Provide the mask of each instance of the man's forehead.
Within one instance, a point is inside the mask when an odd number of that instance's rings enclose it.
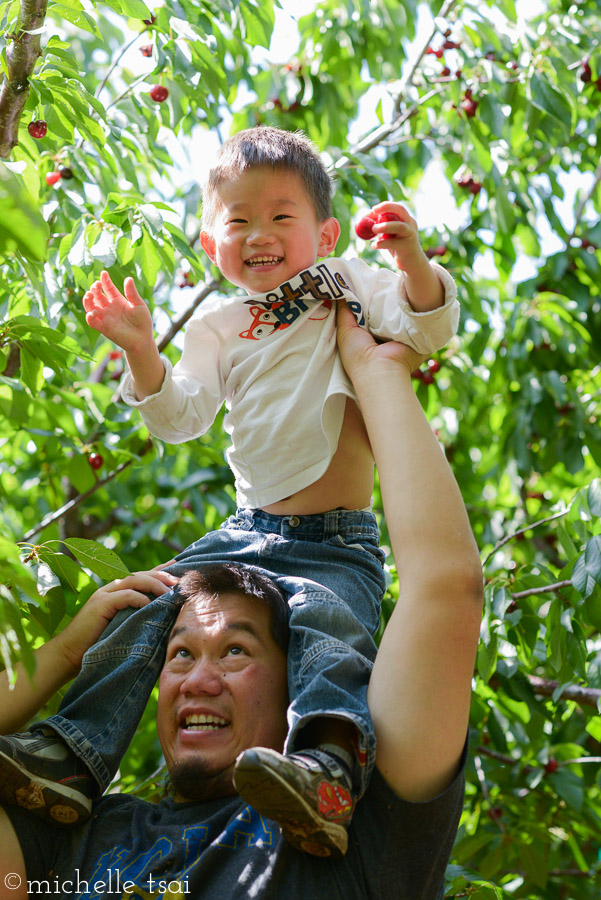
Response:
[[[170,635],[170,640],[186,632],[232,631],[236,629],[259,635],[262,625],[267,624],[268,610],[264,604],[241,593],[226,593],[209,596],[201,595],[188,599],[180,611]]]

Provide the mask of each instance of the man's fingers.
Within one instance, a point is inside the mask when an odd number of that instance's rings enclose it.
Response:
[[[146,593],[151,593],[156,596],[160,596],[177,583],[177,579],[167,573],[159,573],[141,572],[127,576],[122,579],[118,579],[105,586],[105,591],[112,593],[136,591]]]

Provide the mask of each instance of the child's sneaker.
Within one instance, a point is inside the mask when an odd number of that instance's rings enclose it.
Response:
[[[320,750],[309,750],[285,756],[273,750],[259,747],[246,750],[238,757],[234,770],[233,781],[238,792],[259,814],[277,821],[286,840],[296,848],[316,856],[344,856],[348,845],[348,831],[355,805],[349,774],[332,755]]]
[[[50,728],[37,731],[0,737],[0,802],[15,805],[50,822],[71,825],[81,824],[89,818],[93,797],[97,790],[95,781],[84,764]]]

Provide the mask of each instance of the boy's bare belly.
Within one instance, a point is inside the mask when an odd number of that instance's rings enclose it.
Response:
[[[337,450],[327,470],[321,478],[312,484],[288,497],[264,507],[264,511],[277,515],[307,515],[320,513],[337,508],[352,509],[362,509],[370,504],[373,489],[374,475],[374,461],[368,437],[360,411],[353,400],[347,398],[344,418]]]

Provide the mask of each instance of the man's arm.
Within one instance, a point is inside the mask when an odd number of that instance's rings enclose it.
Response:
[[[339,343],[342,359],[357,393],[378,467],[387,523],[399,575],[399,598],[382,639],[369,685],[368,700],[377,738],[377,767],[398,795],[413,802],[431,799],[447,787],[455,775],[467,732],[471,682],[479,632],[482,601],[482,575],[478,553],[458,486],[414,393],[409,374],[421,360],[410,348],[393,342],[377,345],[346,308],[338,305]]]
[[[36,668],[33,678],[29,677],[21,662],[16,666],[16,681],[11,688],[6,671],[0,672],[0,735],[21,731],[47,701],[65,684],[75,676],[79,670],[84,653],[100,636],[105,627],[118,610],[128,606],[141,607],[149,602],[148,594],[161,595],[177,583],[177,579],[165,572],[160,571],[159,569],[134,574],[112,582],[100,588],[93,594],[63,631],[35,651]]]
[[[27,900],[28,894],[27,888],[25,863],[19,842],[15,831],[4,809],[0,807],[0,895],[11,900]]]

